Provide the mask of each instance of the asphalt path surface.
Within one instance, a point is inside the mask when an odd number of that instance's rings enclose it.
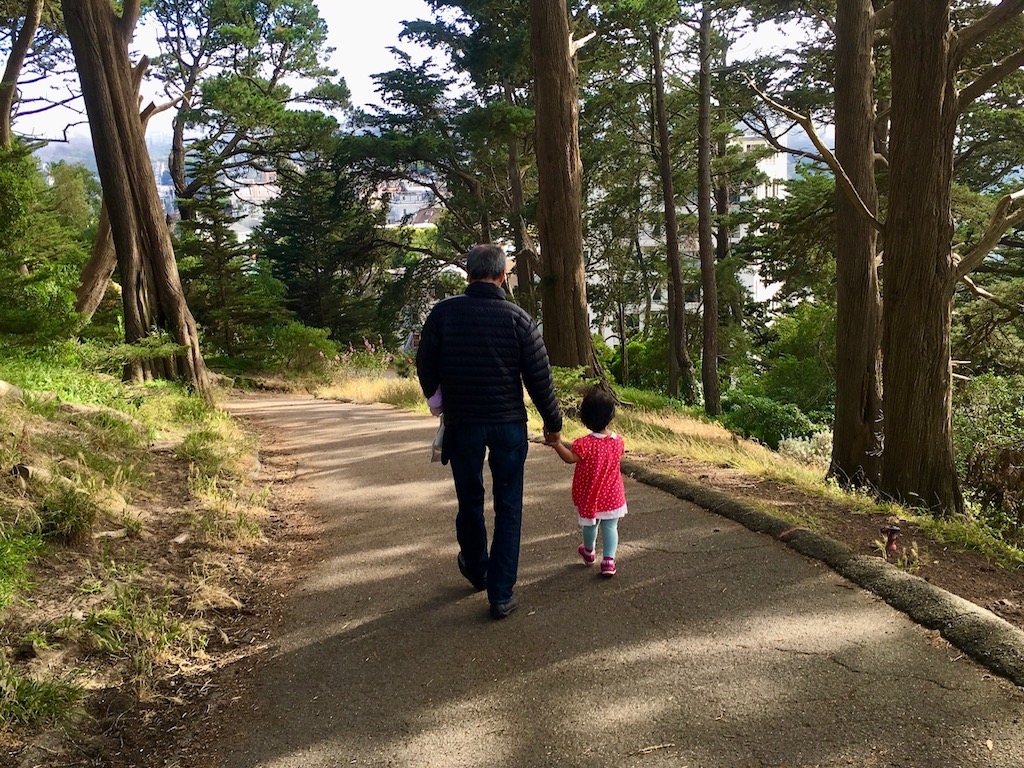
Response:
[[[518,611],[500,622],[489,618],[485,593],[475,593],[456,569],[455,500],[449,469],[428,461],[436,419],[389,408],[287,397],[234,400],[229,410],[268,427],[274,437],[269,449],[299,463],[297,482],[308,487],[324,539],[321,558],[308,564],[295,592],[286,596],[286,622],[271,653],[255,667],[245,695],[221,704],[203,762],[223,768],[357,766],[492,768],[567,766],[738,768],[750,766],[884,766],[889,767],[1024,766],[1024,692],[971,662],[940,638],[823,566],[773,540],[627,478],[628,515],[621,521],[617,576],[607,579],[581,562],[570,488],[572,470],[543,445],[531,444],[527,463]]]

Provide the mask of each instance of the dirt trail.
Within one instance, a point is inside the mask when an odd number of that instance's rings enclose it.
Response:
[[[274,648],[244,674],[245,686],[216,696],[213,711],[176,765],[289,768],[345,765],[516,768],[583,765],[722,768],[765,766],[1018,767],[1024,762],[1024,693],[968,661],[941,639],[828,570],[773,541],[658,491],[626,480],[631,513],[622,521],[618,576],[605,581],[578,559],[568,469],[540,444],[530,446],[517,614],[499,623],[488,618],[485,596],[473,593],[455,568],[454,498],[448,469],[427,461],[435,420],[391,409],[294,398],[238,400],[229,407],[273,435],[272,451],[296,463],[324,541],[317,559],[304,564],[296,589],[285,597],[285,615]]]

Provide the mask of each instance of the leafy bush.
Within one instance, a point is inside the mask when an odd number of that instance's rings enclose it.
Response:
[[[328,361],[329,366],[342,375],[370,378],[381,378],[387,373],[395,362],[396,356],[385,347],[383,340],[379,338],[376,344],[363,337],[361,346],[357,347],[350,343],[347,350]]]
[[[807,437],[797,437],[785,438],[780,441],[778,450],[781,455],[809,465],[828,465],[831,461],[833,445],[833,433],[829,431],[821,431]]]
[[[552,370],[555,392],[562,412],[569,417],[574,417],[578,414],[583,395],[588,387],[596,383],[597,379],[586,377],[586,366],[581,366],[572,368],[552,366]]]
[[[1024,473],[1021,469],[1024,457],[1024,377],[1004,377],[986,374],[958,384],[954,391],[953,434],[955,456],[958,472],[963,479],[966,494],[980,505],[980,513],[992,527],[1019,541],[1024,533]]]
[[[329,338],[330,331],[322,328],[311,328],[295,320],[274,330],[269,339],[265,357],[265,361],[270,369],[298,372],[322,372],[327,367],[327,361],[335,358],[338,354],[338,345]]]
[[[816,424],[795,405],[777,402],[765,397],[747,394],[734,388],[723,395],[723,413],[721,417],[722,424],[731,430],[749,438],[753,438],[777,450],[782,439],[794,437],[808,437],[822,430],[821,425]]]

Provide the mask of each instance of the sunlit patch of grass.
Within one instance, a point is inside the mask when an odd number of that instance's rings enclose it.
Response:
[[[208,638],[208,627],[201,622],[183,619],[173,613],[169,596],[155,600],[136,586],[121,584],[115,588],[113,601],[106,606],[92,612],[80,621],[68,617],[55,632],[62,639],[77,643],[92,653],[104,654],[128,661],[134,682],[141,688],[145,688],[154,680],[157,666],[187,663],[204,652]]]
[[[216,477],[202,474],[193,468],[189,480],[189,490],[199,507],[191,514],[191,523],[199,541],[210,546],[221,546],[228,544],[235,546],[250,546],[264,540],[263,532],[257,518],[266,505],[267,495],[261,492],[250,494],[247,499],[240,497],[234,487],[221,485]]]
[[[359,403],[386,403],[409,409],[426,411],[426,404],[416,379],[392,378],[361,378],[346,376],[321,387],[316,390],[316,396],[326,399],[344,400]]]
[[[910,522],[924,531],[937,542],[956,549],[977,551],[1004,569],[1024,569],[1024,549],[1007,542],[991,529],[980,524],[969,516],[948,518],[935,517],[929,514],[915,513],[907,510],[901,518]]]
[[[223,475],[238,478],[244,474],[251,460],[254,441],[252,436],[246,434],[239,426],[226,415],[218,413],[212,416],[199,426],[186,434],[182,443],[176,450],[176,454],[181,458],[191,463],[196,471],[206,476],[215,477]]]
[[[31,584],[27,567],[43,550],[42,536],[34,532],[12,528],[0,532],[0,611],[9,606],[17,593]]]

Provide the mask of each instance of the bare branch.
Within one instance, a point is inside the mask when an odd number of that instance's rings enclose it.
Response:
[[[1019,304],[1013,305],[1008,303],[986,290],[976,285],[971,278],[967,276],[962,276],[959,281],[969,290],[969,292],[977,298],[989,301],[995,305],[1009,313],[1008,317],[1002,318],[1002,322],[1009,322],[1024,314],[1024,306]]]
[[[766,124],[762,126],[756,126],[751,123],[747,116],[741,118],[742,122],[759,136],[763,138],[775,149],[779,152],[788,154],[814,162],[824,164],[824,159],[819,155],[802,150],[793,149],[782,144],[780,140],[769,130]]]
[[[1024,65],[1024,50],[1020,50],[1004,59],[976,78],[972,83],[961,90],[958,100],[958,110],[962,111],[974,101],[985,93],[992,87]]]
[[[596,32],[592,32],[578,40],[572,40],[570,35],[569,48],[569,53],[570,57],[574,57],[579,49],[597,35]]]
[[[1008,230],[1024,221],[1024,206],[1018,206],[1024,199],[1024,188],[1014,193],[1005,195],[998,203],[992,215],[988,228],[973,248],[956,263],[954,272],[956,280],[961,280],[977,268],[999,242],[1003,236]]]
[[[962,60],[968,49],[988,36],[1014,17],[1024,11],[1024,0],[1002,0],[999,4],[975,22],[957,33],[954,50],[956,61]]]
[[[784,114],[803,128],[814,145],[821,155],[823,161],[831,169],[835,176],[837,185],[860,212],[872,225],[879,232],[884,231],[884,226],[867,206],[859,194],[856,188],[835,156],[818,134],[810,118],[795,111],[776,101],[759,90],[754,82],[748,78],[748,84],[765,103]]]

